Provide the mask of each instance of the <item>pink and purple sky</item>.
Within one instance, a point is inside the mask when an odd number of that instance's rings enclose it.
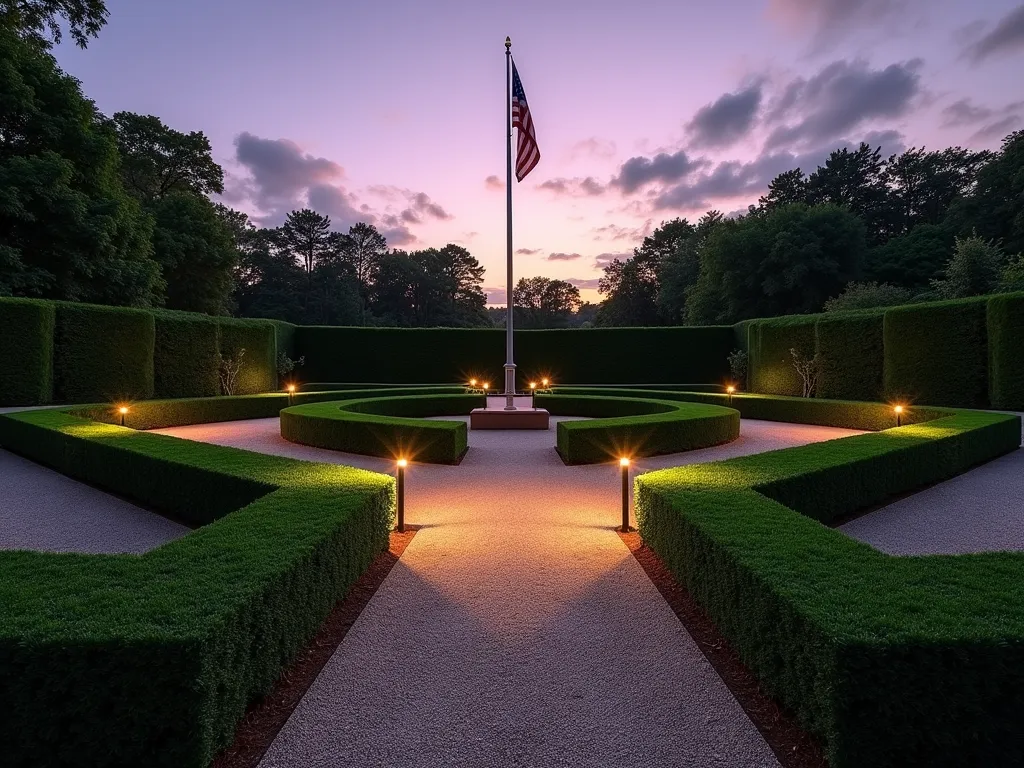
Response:
[[[170,3],[107,0],[111,20],[86,51],[65,42],[55,50],[58,60],[106,114],[122,110],[156,115],[178,131],[203,130],[228,177],[223,201],[266,225],[278,225],[290,209],[308,206],[330,215],[338,230],[366,220],[385,233],[391,246],[412,249],[460,242],[486,266],[489,302],[504,303],[505,217],[505,35],[509,35],[537,129],[542,161],[523,183],[514,183],[516,275],[571,279],[593,301],[601,264],[627,254],[662,221],[681,215],[694,220],[707,210],[742,211],[764,193],[771,177],[796,166],[811,172],[833,149],[867,140],[890,154],[911,146],[997,148],[1004,135],[1024,125],[1024,3],[1014,0],[730,0],[717,3],[672,3],[661,0],[521,0],[500,5],[478,0],[290,0],[180,0]]]

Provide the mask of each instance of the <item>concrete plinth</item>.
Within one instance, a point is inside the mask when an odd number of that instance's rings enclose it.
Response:
[[[514,429],[519,430],[528,429],[545,430],[549,429],[549,412],[544,409],[522,408],[507,411],[501,409],[480,408],[471,410],[470,419],[470,429]]]

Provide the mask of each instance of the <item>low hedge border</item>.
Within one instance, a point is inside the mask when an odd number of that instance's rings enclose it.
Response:
[[[636,478],[636,516],[642,537],[702,605],[769,693],[795,713],[802,725],[822,739],[831,767],[1013,765],[1024,763],[1024,739],[1018,723],[1024,700],[1024,552],[892,558],[821,523],[872,505],[885,498],[945,479],[1019,447],[1020,418],[1006,414],[915,408],[907,415],[922,422],[863,435],[719,462],[655,471]],[[863,428],[880,417],[887,406],[744,396],[733,403],[746,416],[792,421],[795,414],[811,414],[832,425]]]
[[[585,421],[557,422],[557,451],[565,463],[571,465],[601,463],[624,455],[636,458],[686,451],[730,442],[739,436],[740,414],[731,408],[661,399],[634,397],[607,397],[602,394],[581,395],[554,394],[537,396],[537,404],[555,415],[591,417]]]
[[[412,396],[364,397],[345,400],[293,406],[282,410],[280,427],[282,437],[292,442],[328,449],[388,458],[402,457],[426,463],[459,464],[468,449],[467,423],[463,421],[428,420],[414,417],[464,415],[474,408],[484,406],[484,396],[465,394],[417,394]]]
[[[280,672],[313,635],[328,612],[387,543],[394,509],[394,480],[388,476],[341,466],[304,462],[140,432],[90,420],[57,409],[0,415],[0,445],[69,475],[204,527],[143,555],[91,555],[26,551],[0,551],[0,690],[4,691],[4,717],[0,719],[0,739],[9,765],[165,766],[203,768],[230,741],[251,700],[269,691]]]

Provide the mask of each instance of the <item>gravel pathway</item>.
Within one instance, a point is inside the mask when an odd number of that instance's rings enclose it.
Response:
[[[91,553],[142,553],[189,533],[189,528],[9,452],[0,449],[0,549],[29,549],[45,551]]]
[[[261,763],[262,768],[309,768],[347,766],[682,766],[778,766],[768,746],[613,530],[619,517],[618,466],[567,467],[556,457],[553,430],[545,432],[470,431],[471,450],[461,466],[413,465],[407,472],[407,522],[422,527],[276,739]],[[166,429],[163,433],[270,453],[391,471],[391,462],[294,445],[280,438],[277,419]],[[854,434],[849,430],[743,421],[741,438],[726,446],[637,462],[641,470],[736,456]]]

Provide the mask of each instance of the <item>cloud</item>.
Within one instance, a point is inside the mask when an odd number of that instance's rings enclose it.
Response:
[[[515,254],[522,255],[535,255],[541,253],[541,249],[518,248],[520,249],[516,249]]]
[[[813,146],[849,134],[869,121],[902,117],[909,112],[915,99],[922,93],[919,71],[923,63],[919,58],[874,71],[862,60],[833,62],[809,79],[798,78],[789,83],[768,111],[767,122],[780,123],[769,136],[764,146],[768,150],[796,146]]]
[[[762,84],[758,82],[744,89],[722,95],[715,101],[698,110],[686,127],[693,147],[717,148],[726,147],[745,137],[755,125],[757,115],[762,99]]]
[[[539,188],[552,192],[557,195],[580,196],[596,196],[605,193],[606,187],[589,175],[588,177],[582,178],[578,177],[572,178],[558,177],[547,180],[539,185]]]
[[[590,230],[596,234],[592,239],[596,241],[609,240],[622,240],[639,241],[650,235],[653,230],[653,219],[647,219],[642,227],[627,227],[611,224],[606,225]]]
[[[971,138],[972,141],[982,141],[996,139],[1002,139],[1016,129],[1021,128],[1021,116],[1016,114],[1012,114],[987,125],[975,132]]]
[[[1001,18],[993,29],[965,49],[965,55],[975,63],[979,63],[993,55],[1009,53],[1024,50],[1024,2]]]
[[[353,225],[360,222],[372,223],[373,215],[357,209],[353,205],[356,200],[355,196],[346,192],[339,187],[328,184],[316,184],[308,188],[307,197],[305,205],[322,214],[331,217],[333,228],[340,231],[346,230]]]
[[[507,293],[505,287],[484,287],[483,290],[486,296],[486,300],[487,304],[494,304],[507,305]]]
[[[599,286],[599,278],[579,279],[581,278],[570,278],[564,281],[567,282],[581,290],[587,289],[596,290]]]
[[[613,157],[616,151],[616,146],[615,142],[594,137],[591,137],[575,143],[570,150],[569,155],[570,161],[574,161],[581,157],[605,159]]]
[[[942,111],[943,118],[942,127],[946,128],[974,124],[988,119],[995,113],[991,108],[973,104],[969,98],[963,98],[946,107]]]
[[[810,33],[812,40],[812,50],[819,51],[825,46],[838,40],[861,28],[867,27],[878,29],[882,21],[889,20],[907,7],[907,0],[769,0],[767,14],[770,19],[791,30],[802,33]]]
[[[624,193],[631,193],[651,182],[657,181],[666,182],[677,181],[702,166],[703,161],[692,160],[683,149],[671,154],[663,152],[651,158],[640,156],[633,157],[624,162],[618,174],[611,183],[621,188]]]
[[[582,258],[582,254],[577,253],[552,252],[546,258],[547,261],[570,261]]]
[[[484,180],[485,187],[490,190],[502,190],[505,186],[504,182],[496,175],[490,175]]]
[[[598,269],[602,269],[606,266],[610,265],[613,261],[617,259],[621,261],[625,261],[633,256],[632,252],[617,252],[611,253],[608,252],[602,253],[594,257],[594,266]]]

